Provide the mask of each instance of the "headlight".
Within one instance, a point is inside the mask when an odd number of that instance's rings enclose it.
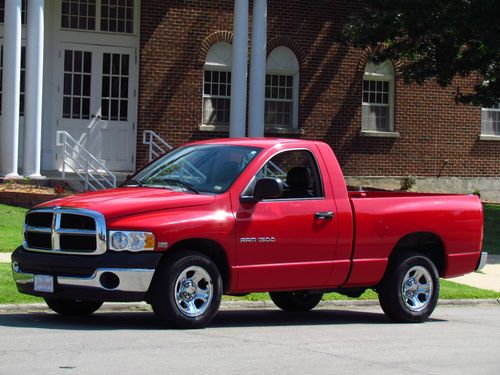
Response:
[[[110,231],[109,236],[109,246],[111,250],[120,251],[150,251],[154,250],[155,246],[155,239],[153,233],[148,232],[130,231]]]

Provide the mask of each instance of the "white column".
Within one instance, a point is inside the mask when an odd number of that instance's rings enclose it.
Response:
[[[26,85],[25,96],[26,100],[25,111],[24,151],[23,175],[32,178],[40,178],[41,143],[42,109],[43,65],[44,29],[44,0],[29,0],[28,5],[27,30],[26,53]]]
[[[230,123],[230,127],[229,136],[233,138],[241,137],[245,137],[246,127],[246,101],[247,79],[248,39],[248,0],[234,0],[234,10],[232,55],[231,88]]]
[[[19,177],[17,172],[18,166],[19,112],[20,77],[21,41],[21,0],[5,0],[3,68],[2,107],[2,121],[0,137],[0,175],[9,178],[14,178]]]
[[[249,111],[249,137],[264,137],[265,88],[266,62],[266,44],[267,22],[267,0],[254,0],[253,8],[252,29],[251,63],[250,70]]]

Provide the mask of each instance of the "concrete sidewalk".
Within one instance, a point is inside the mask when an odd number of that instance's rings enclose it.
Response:
[[[479,272],[476,272],[455,278],[450,279],[451,281],[479,288],[500,292],[500,255],[489,255],[487,264],[483,270]],[[11,253],[0,253],[0,262],[10,263]]]
[[[500,292],[500,255],[489,254],[487,264],[484,269],[478,272],[474,272],[466,275],[455,278],[450,279],[450,281],[475,287]]]

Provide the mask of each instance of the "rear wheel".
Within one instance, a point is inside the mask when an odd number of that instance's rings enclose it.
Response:
[[[78,300],[66,299],[44,298],[47,305],[54,311],[59,314],[69,316],[84,316],[89,315],[98,310],[102,306],[103,302],[97,301],[98,302],[92,301]]]
[[[421,322],[427,320],[435,308],[437,304],[440,288],[438,271],[430,259],[424,255],[416,252],[408,252],[400,255],[390,262],[384,278],[378,288],[379,300],[382,308],[386,315],[394,321],[403,322]]]
[[[292,312],[303,312],[308,311],[316,307],[321,300],[323,295],[322,293],[315,294],[311,294],[306,292],[298,291],[293,292],[271,292],[269,293],[272,300],[276,306],[285,311]]]
[[[152,308],[159,319],[165,323],[172,324],[179,328],[202,328],[208,325],[217,313],[222,298],[222,280],[218,269],[211,259],[202,254],[195,252],[186,252],[181,255],[160,266],[154,281],[151,297]]]

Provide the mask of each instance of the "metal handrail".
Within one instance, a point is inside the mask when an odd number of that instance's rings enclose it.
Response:
[[[164,140],[157,134],[152,130],[144,130],[143,135],[143,144],[148,145],[148,155],[149,161],[151,161],[167,151],[174,148]]]
[[[269,177],[273,177],[286,178],[287,173],[276,165],[274,162],[270,161],[265,165],[265,170],[264,172],[265,176]]]
[[[116,187],[116,176],[100,161],[66,131],[57,131],[56,140],[56,145],[63,147],[62,174],[62,178],[65,179],[66,167],[68,167],[83,181],[85,190],[95,190]]]

